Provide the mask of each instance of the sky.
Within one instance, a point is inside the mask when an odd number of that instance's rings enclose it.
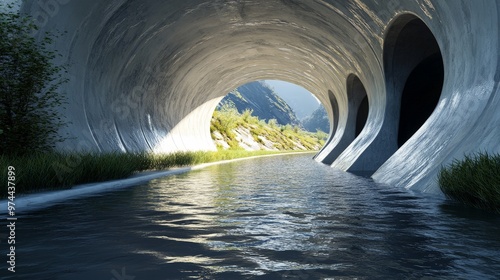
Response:
[[[294,84],[282,81],[276,80],[265,80],[265,82],[273,88],[276,93],[284,94],[291,93],[298,95],[300,99],[300,97],[310,96],[317,100],[318,105],[320,103],[318,99],[310,92],[303,88]]]

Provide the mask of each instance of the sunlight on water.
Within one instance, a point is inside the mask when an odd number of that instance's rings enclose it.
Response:
[[[453,279],[494,279],[500,277],[500,227],[500,216],[463,208],[443,200],[375,184],[371,180],[335,170],[311,160],[309,155],[296,155],[265,158],[214,166],[206,169],[153,181],[146,185],[105,195],[72,202],[20,217],[18,235],[20,242],[17,253],[20,261],[17,274],[3,279],[116,279],[130,277],[137,279],[182,279],[193,278],[216,279],[323,279],[327,278],[358,279],[415,279],[426,278]]]

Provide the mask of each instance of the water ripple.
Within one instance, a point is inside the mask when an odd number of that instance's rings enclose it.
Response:
[[[203,170],[152,181],[147,185],[69,203],[20,217],[17,228],[17,252],[20,260],[15,279],[115,279],[118,272],[141,279],[183,279],[192,278],[215,279],[322,279],[326,278],[359,279],[419,279],[423,278],[456,279],[495,279],[500,277],[500,216],[466,208],[444,200],[376,184],[371,180],[335,170],[315,162],[305,156],[284,156],[213,166]],[[14,279],[12,275],[1,279]]]

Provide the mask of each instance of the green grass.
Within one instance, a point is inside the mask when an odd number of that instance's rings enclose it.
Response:
[[[500,154],[490,155],[486,153],[480,153],[472,156],[467,156],[461,161],[456,160],[449,166],[440,170],[438,177],[439,185],[444,194],[448,197],[452,199],[471,206],[500,213]]]
[[[49,190],[70,188],[75,185],[96,182],[125,178],[142,171],[153,170],[163,170],[176,167],[254,156],[281,153],[266,151],[223,150],[215,152],[181,152],[170,154],[160,154],[160,155],[140,153],[135,154],[125,153],[94,154],[88,153],[75,154],[53,153],[42,153],[16,157],[0,156],[0,164],[2,168],[0,176],[0,182],[6,183],[8,179],[8,166],[14,166],[15,172],[16,194],[30,193]],[[7,188],[3,187],[0,194],[0,198],[5,198],[7,194]]]

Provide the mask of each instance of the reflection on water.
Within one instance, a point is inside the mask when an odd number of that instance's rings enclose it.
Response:
[[[337,171],[313,161],[307,156],[296,155],[259,159],[215,166],[202,170],[153,181],[150,184],[106,195],[77,201],[20,217],[16,239],[18,260],[16,278],[9,274],[5,279],[198,279],[325,279],[409,279],[431,278],[448,279],[494,279],[500,277],[500,217],[495,215],[463,208],[448,202],[375,184],[368,179]]]

